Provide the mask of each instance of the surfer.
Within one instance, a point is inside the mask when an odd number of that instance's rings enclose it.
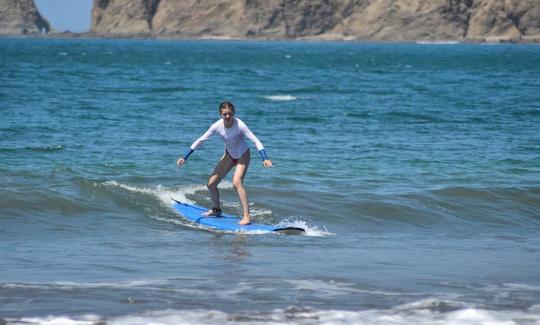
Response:
[[[264,168],[269,168],[273,167],[272,162],[268,157],[262,144],[256,136],[252,133],[244,122],[239,119],[234,117],[235,113],[235,108],[233,104],[229,102],[222,102],[219,107],[219,112],[222,118],[216,122],[198,139],[194,142],[184,156],[177,159],[177,165],[182,166],[188,158],[203,142],[207,140],[215,133],[219,134],[225,143],[225,152],[217,164],[209,178],[207,186],[209,190],[212,201],[212,208],[203,214],[206,216],[216,216],[221,214],[220,202],[218,185],[234,166],[236,166],[233,178],[233,184],[241,203],[243,210],[243,219],[238,223],[244,225],[250,223],[250,216],[247,193],[243,185],[243,181],[250,163],[250,151],[245,139],[245,136],[254,143],[262,159]]]

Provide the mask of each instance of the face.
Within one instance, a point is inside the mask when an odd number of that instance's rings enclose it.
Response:
[[[234,113],[232,109],[228,108],[225,108],[221,110],[221,116],[225,122],[230,122],[232,121],[234,117]]]

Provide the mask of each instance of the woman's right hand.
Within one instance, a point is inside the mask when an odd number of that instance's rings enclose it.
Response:
[[[185,162],[185,161],[184,157],[180,157],[177,161],[176,163],[178,167],[182,166]]]

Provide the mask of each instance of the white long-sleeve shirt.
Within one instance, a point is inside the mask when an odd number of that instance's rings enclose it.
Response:
[[[218,133],[224,141],[226,150],[233,159],[239,159],[249,148],[246,142],[245,137],[251,140],[255,145],[258,151],[264,149],[263,145],[256,136],[252,133],[244,122],[237,118],[234,118],[233,125],[229,128],[224,127],[224,120],[221,119],[216,122],[198,139],[191,145],[191,149],[196,150],[202,143],[210,138],[214,133]]]

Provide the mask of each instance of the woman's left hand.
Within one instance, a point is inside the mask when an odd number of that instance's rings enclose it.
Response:
[[[273,166],[272,161],[268,159],[263,161],[263,166],[266,168],[272,168]]]

